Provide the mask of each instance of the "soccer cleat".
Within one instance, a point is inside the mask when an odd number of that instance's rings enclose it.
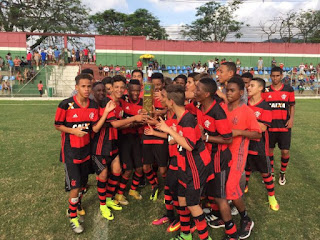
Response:
[[[269,204],[270,208],[275,211],[278,211],[279,209],[279,205],[275,197],[273,196],[268,196]]]
[[[145,177],[142,177],[139,183],[138,187],[142,188],[146,186],[146,184]]]
[[[208,222],[208,224],[210,227],[215,229],[225,227],[225,224],[223,220],[219,218],[218,219]]]
[[[84,216],[83,215],[79,215],[79,213],[77,213],[79,222],[82,223],[84,222]],[[69,210],[68,208],[66,212],[67,217],[71,218],[70,217],[70,215]]]
[[[83,216],[86,214],[85,210],[83,209],[81,204],[78,204],[77,213],[78,215]]]
[[[122,210],[122,206],[119,205],[119,203],[118,205],[116,201],[111,199],[111,200],[106,201],[106,206],[114,210]],[[116,196],[117,198],[117,195]]]
[[[234,205],[231,209],[231,215],[234,216],[235,216],[239,214],[238,210]]]
[[[187,234],[185,234],[182,232],[180,232],[176,237],[169,239],[172,240],[192,240],[192,236],[191,233]]]
[[[279,177],[279,184],[282,186],[286,184],[286,182],[285,173],[280,172]]]
[[[158,194],[158,190],[159,190],[158,186],[156,186],[152,189],[152,193],[150,197],[150,200],[155,201],[157,200]]]
[[[129,195],[133,197],[137,200],[141,200],[142,198],[142,197],[139,193],[138,191],[130,189],[129,191]]]
[[[215,220],[219,218],[215,215],[214,215],[213,211],[211,211],[205,215],[205,218],[207,222],[214,221]]]
[[[167,229],[167,232],[174,232],[179,230],[181,226],[181,224],[179,220],[180,219],[175,219],[169,226]]]
[[[251,220],[242,220],[241,219],[240,224],[239,239],[245,239],[249,237],[254,226],[254,222]]]
[[[100,211],[102,216],[108,220],[113,220],[114,218],[114,216],[110,210],[106,205],[100,205]]]
[[[79,220],[76,216],[76,218],[71,218],[70,221],[70,225],[73,231],[78,234],[82,233],[84,230],[84,229],[79,222]]]
[[[244,193],[248,193],[249,189],[248,190],[248,185],[246,185],[244,191]]]
[[[162,225],[170,221],[168,217],[168,216],[165,215],[159,218],[160,219],[156,219],[151,223],[154,225]]]
[[[226,235],[224,239],[225,240],[237,240],[240,238],[236,235],[237,236]]]

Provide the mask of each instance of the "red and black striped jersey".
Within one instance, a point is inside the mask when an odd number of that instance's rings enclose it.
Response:
[[[72,134],[61,132],[61,149],[60,160],[63,162],[72,160],[75,163],[81,163],[86,161],[90,159],[90,135],[92,130],[92,126],[96,124],[99,118],[99,106],[95,101],[88,99],[86,107],[81,106],[78,102],[75,95],[60,102],[56,112],[55,119],[55,126],[59,127],[63,125],[69,128],[74,128],[83,127],[87,134],[82,137],[77,136]]]
[[[158,98],[154,97],[153,100],[153,105],[156,111],[157,110],[164,110],[165,108],[161,103],[161,102]]]
[[[248,100],[248,105],[253,111],[258,121],[258,122],[262,123],[268,127],[268,128],[271,126],[272,118],[272,112],[270,107],[268,103],[262,99],[257,104],[253,105],[252,106]],[[269,142],[268,129],[266,131],[262,133],[262,137],[263,138],[259,139],[250,140],[249,146],[249,150],[248,154],[254,155],[258,155],[267,156],[269,152]]]
[[[205,133],[206,133],[210,136],[221,136],[225,139],[232,139],[232,132],[231,125],[228,120],[224,110],[222,108],[214,99],[211,105],[205,113],[201,105],[197,111],[197,120],[199,124],[203,127]],[[208,142],[205,143],[206,147],[211,155],[211,160],[213,161],[214,167],[216,173],[220,172],[228,167],[228,165],[231,160],[231,153],[229,149],[227,144],[220,144]]]
[[[180,145],[177,145],[178,153],[178,166],[182,171],[186,171],[186,165],[187,167],[186,160],[190,163],[187,165],[197,168],[198,165],[207,166],[211,162],[211,158],[209,153],[201,137],[201,132],[198,124],[193,115],[186,110],[183,115],[178,121],[177,127],[177,131],[179,135],[184,137],[188,145],[191,147],[192,151],[188,151]]]
[[[118,153],[117,139],[118,139],[117,129],[113,128],[110,122],[117,120],[116,114],[120,115],[119,114],[119,107],[117,106],[114,110],[109,113],[107,117],[106,122],[101,128],[99,132],[95,133],[93,138],[92,145],[92,154],[100,156],[110,156],[114,155]],[[102,116],[106,106],[108,102],[112,100],[110,97],[107,97],[102,100],[100,110],[100,117]],[[122,107],[121,110],[122,112]]]
[[[177,158],[176,160],[178,153],[177,144],[174,144],[170,145],[169,143],[168,147],[169,151],[169,155],[171,159],[170,162],[169,168],[173,170],[178,170],[177,162]],[[175,114],[171,114],[170,116],[169,111],[167,115],[167,120],[165,121],[168,126],[174,129],[178,128],[177,127],[177,117]]]
[[[123,112],[123,118],[127,118],[140,114],[141,111],[143,107],[143,99],[141,98],[139,98],[137,102],[134,103],[129,97],[130,96],[125,95],[121,103]],[[122,130],[122,134],[130,134],[128,133],[134,134],[139,133],[139,127],[129,127],[131,128],[126,128]]]
[[[265,101],[268,102],[272,110],[272,121],[271,126],[269,129],[270,132],[287,132],[288,130],[285,125],[287,121],[288,121],[290,117],[289,110],[290,106],[295,104],[295,97],[293,88],[291,86],[283,84],[279,90],[275,90],[273,86],[272,85],[266,88],[266,90],[262,95]]]
[[[196,116],[197,115],[197,111],[200,105],[200,103],[196,102],[198,101],[193,100],[189,101],[185,106],[185,109],[189,111],[192,115]]]

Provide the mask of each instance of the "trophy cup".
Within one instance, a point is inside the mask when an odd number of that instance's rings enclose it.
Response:
[[[152,114],[153,100],[153,91],[154,87],[152,83],[144,83],[144,88],[143,105],[143,109],[145,109],[151,117]]]

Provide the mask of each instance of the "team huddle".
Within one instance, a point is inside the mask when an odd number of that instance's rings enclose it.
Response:
[[[163,178],[165,210],[164,215],[153,221],[153,225],[169,224],[167,232],[181,231],[173,240],[192,240],[192,234],[196,229],[200,239],[211,239],[208,233],[208,226],[215,228],[225,227],[226,239],[245,239],[249,237],[254,226],[254,221],[249,217],[242,194],[249,191],[249,179],[252,171],[260,172],[267,191],[270,209],[279,211],[279,205],[275,197],[274,184],[275,179],[273,154],[276,143],[281,151],[281,170],[279,176],[279,185],[285,185],[294,113],[295,98],[293,88],[282,83],[282,68],[274,67],[271,71],[272,84],[267,88],[263,79],[258,78],[246,79],[236,75],[236,65],[231,62],[224,62],[219,69],[219,85],[207,74],[192,73],[187,77],[178,77],[169,84],[161,73],[153,73],[151,80],[154,90],[152,111],[148,112],[143,105],[143,74],[141,70],[134,70],[130,81],[119,75],[93,83],[93,75],[82,73],[76,77],[76,95],[62,101],[57,108],[55,119],[55,128],[61,132],[61,150],[60,157],[65,169],[65,185],[69,195],[67,212],[72,230],[76,233],[80,233],[84,230],[81,224],[84,220],[85,212],[80,203],[88,182],[88,175],[95,172],[97,176],[97,189],[102,217],[111,220],[115,219],[112,210],[119,210],[130,202],[125,196],[126,187],[130,187],[128,194],[133,201],[143,199],[138,190],[141,182],[146,178],[151,185],[150,200],[156,202],[160,190],[159,177]],[[241,220],[238,229],[232,218],[234,211],[239,213]]]

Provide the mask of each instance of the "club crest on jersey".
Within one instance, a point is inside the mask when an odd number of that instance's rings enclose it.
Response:
[[[205,127],[208,128],[210,127],[211,123],[209,120],[206,120],[204,123]]]
[[[71,186],[75,187],[76,185],[76,180],[73,180],[72,178],[71,182]]]
[[[260,118],[258,117],[262,114],[258,111],[256,111],[255,114],[256,118]]]
[[[284,93],[281,97],[283,100],[286,99],[287,95],[285,94]]]
[[[179,134],[181,136],[183,136],[183,133],[180,129]]]
[[[232,124],[235,125],[239,124],[238,123],[238,118],[236,117],[235,116],[232,120]]]
[[[72,103],[68,103],[69,107],[68,106],[68,110],[73,109],[74,109],[74,105],[73,107],[74,103],[73,101]]]
[[[92,111],[89,115],[89,117],[91,120],[94,119],[94,113]]]

